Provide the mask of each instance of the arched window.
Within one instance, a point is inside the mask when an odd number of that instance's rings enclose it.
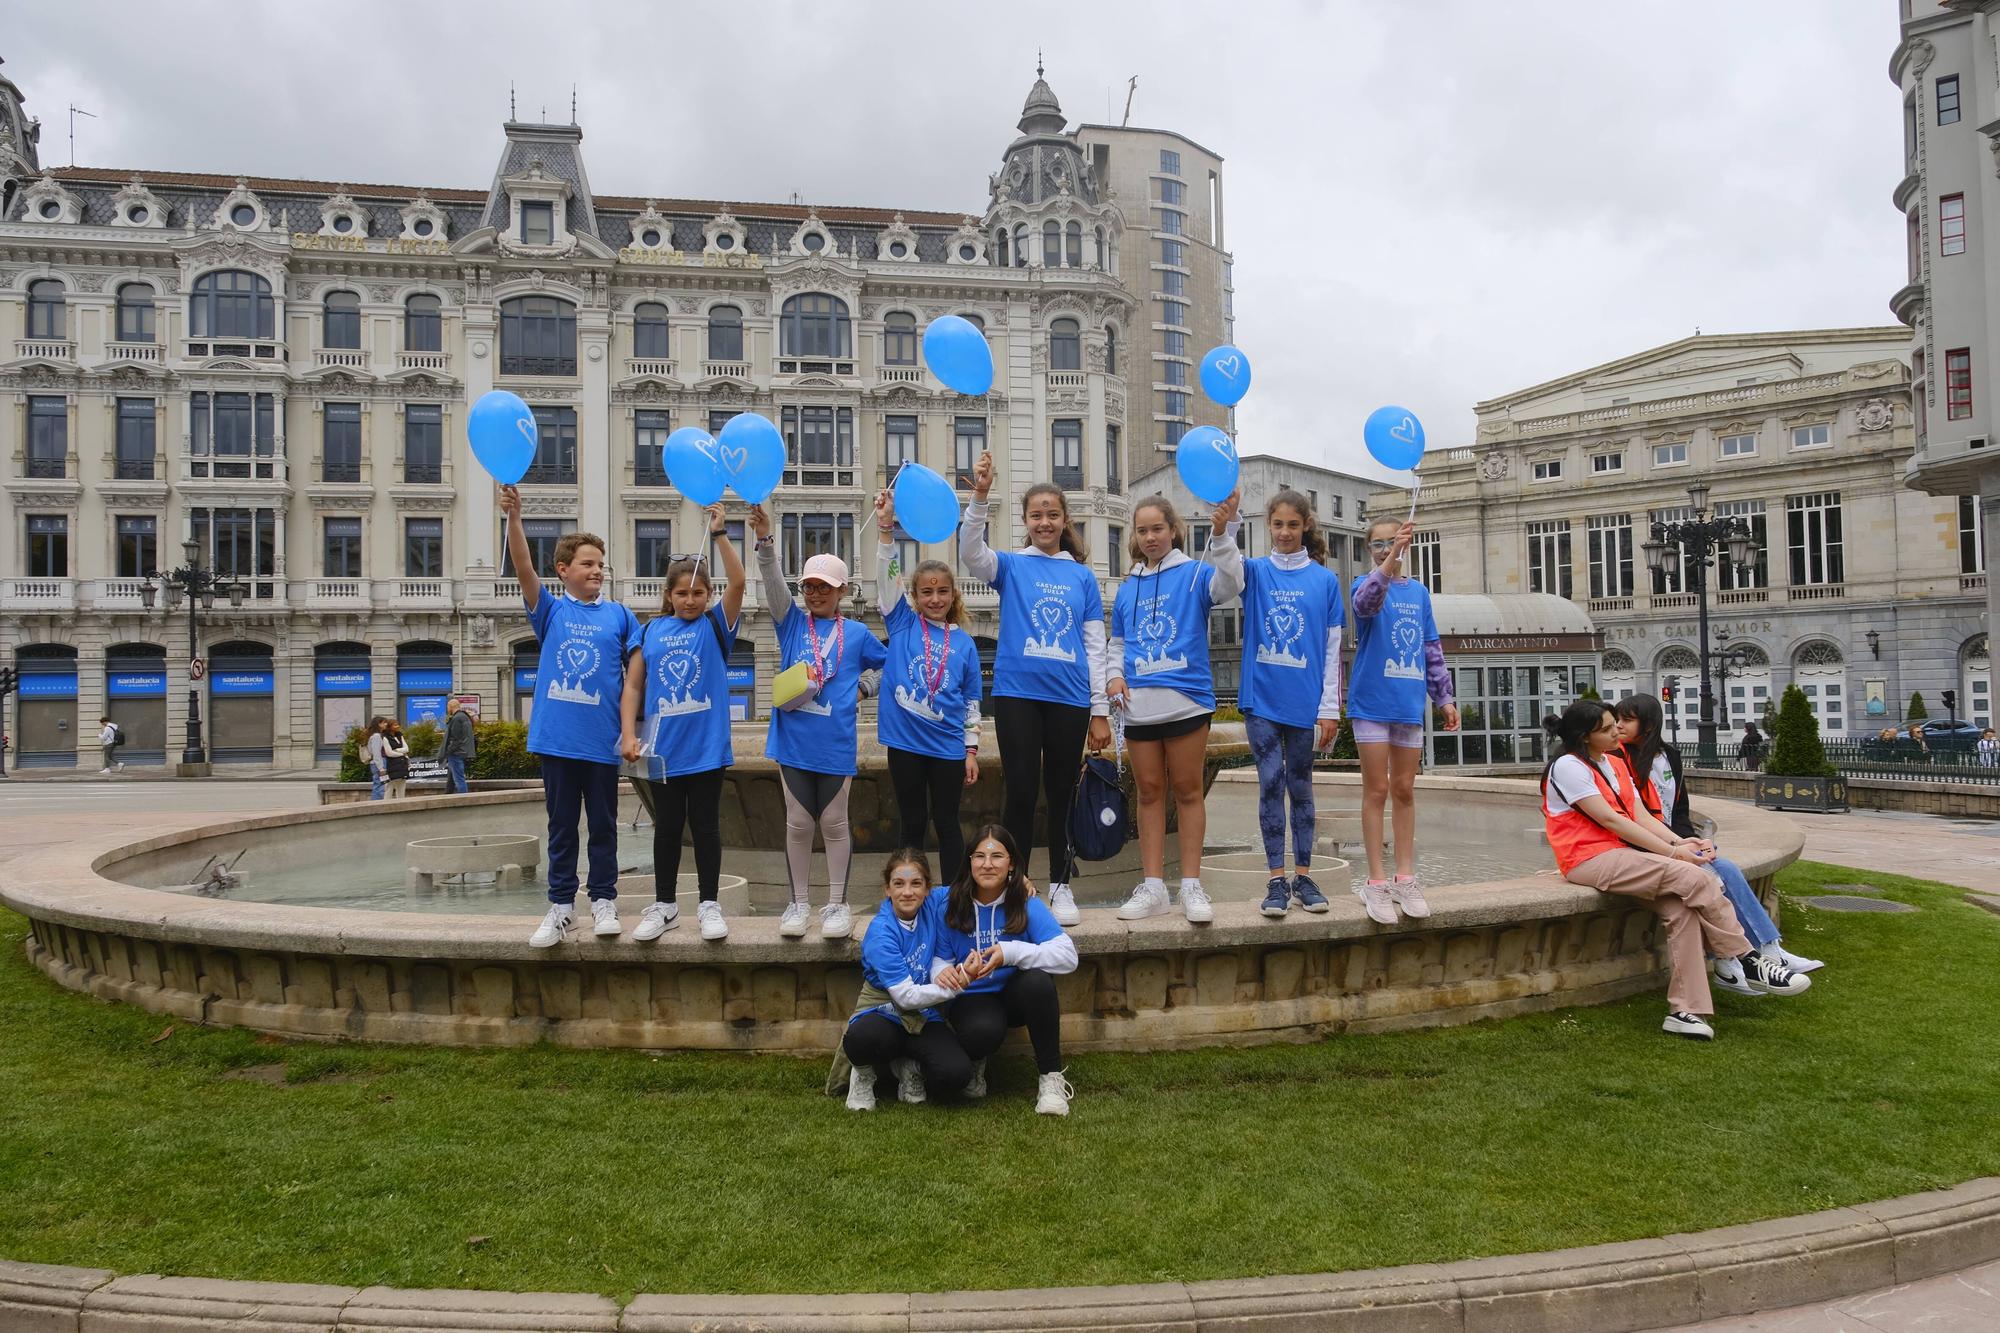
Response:
[[[708,316],[708,359],[714,361],[739,362],[744,360],[743,326],[740,308],[732,305],[719,305],[711,309]]]
[[[1836,645],[1823,640],[1815,640],[1800,646],[1794,654],[1794,664],[1800,666],[1828,666],[1844,664],[1844,656]]]
[[[1066,263],[1068,267],[1079,268],[1083,267],[1082,232],[1080,223],[1072,221],[1068,223],[1065,231],[1066,251]]]
[[[982,316],[974,312],[959,312],[961,318],[971,324],[983,334],[986,330],[985,322]]]
[[[1106,374],[1118,374],[1117,343],[1116,327],[1107,325],[1105,329],[1105,344]]]
[[[840,358],[851,356],[851,326],[846,304],[836,297],[821,293],[808,293],[789,298],[782,307],[781,336],[781,356]]]
[[[1008,242],[1008,233],[1005,227],[996,228],[994,236],[994,253],[997,265],[1004,267],[1010,266],[1010,248]]]
[[[361,346],[360,329],[360,302],[357,294],[350,291],[339,291],[326,294],[324,301],[323,347],[356,350]]]
[[[1635,672],[1635,662],[1628,652],[1618,649],[1606,649],[1602,657],[1602,669],[1607,674],[1629,674]]]
[[[1054,320],[1050,328],[1049,343],[1049,366],[1052,371],[1076,371],[1082,368],[1080,336],[1080,327],[1077,320],[1067,318]]]
[[[634,357],[648,359],[666,359],[670,358],[668,312],[664,305],[652,302],[638,304],[634,311]]]
[[[127,283],[118,288],[116,298],[116,341],[130,343],[152,343],[156,341],[155,307],[153,290],[143,283]]]
[[[205,274],[195,282],[190,305],[190,336],[194,338],[237,338],[270,340],[275,337],[274,306],[270,284],[263,278],[249,272],[226,270]]]
[[[28,321],[27,336],[32,339],[62,339],[66,338],[65,291],[62,282],[52,279],[41,279],[28,284]]]
[[[405,305],[405,350],[419,352],[442,352],[441,301],[438,296],[427,294],[417,294],[408,298]]]
[[[1104,227],[1099,226],[1095,228],[1095,258],[1094,267],[1100,270],[1108,270],[1110,266],[1110,255],[1107,242],[1107,235]]]
[[[1026,224],[1022,223],[1015,225],[1013,237],[1014,267],[1029,267],[1028,239],[1029,233]]]
[[[501,302],[501,373],[512,375],[574,375],[576,371],[576,318],[574,304],[548,296],[520,296]]]
[[[1042,264],[1046,267],[1060,267],[1062,260],[1062,243],[1061,226],[1058,222],[1051,220],[1044,223],[1042,235]]]
[[[1656,661],[1656,671],[1690,671],[1698,669],[1699,663],[1693,650],[1680,646],[1673,646],[1662,652]]]
[[[913,366],[917,363],[917,329],[915,316],[907,312],[893,312],[886,316],[884,322],[884,365]]]

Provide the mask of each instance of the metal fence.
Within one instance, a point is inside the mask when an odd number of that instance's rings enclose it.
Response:
[[[1823,741],[1827,759],[1843,776],[1910,783],[1969,783],[2000,786],[2000,756],[1983,755],[1950,739],[1927,749],[1906,739],[1890,742],[1870,739],[1861,741]],[[1768,743],[1757,752],[1757,765],[1745,764],[1740,743],[1732,742],[1715,746],[1715,763],[1703,762],[1698,746],[1692,743],[1682,745],[1684,761],[1695,767],[1717,768],[1730,771],[1753,771],[1769,758],[1770,747]]]

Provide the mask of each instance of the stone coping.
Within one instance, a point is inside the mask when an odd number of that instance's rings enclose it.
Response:
[[[490,1292],[223,1281],[0,1261],[0,1328],[46,1333],[303,1333],[307,1330],[478,1330],[495,1333],[589,1330],[604,1333],[849,1333],[930,1330],[1028,1331],[1120,1329],[1180,1333],[1279,1333],[1283,1330],[1626,1333],[1836,1299],[1965,1269],[2000,1258],[2000,1177],[1986,1177],[1947,1189],[1758,1223],[1566,1250],[1338,1273],[1123,1286],[946,1292],[737,1296],[640,1293],[625,1303],[594,1294]]]

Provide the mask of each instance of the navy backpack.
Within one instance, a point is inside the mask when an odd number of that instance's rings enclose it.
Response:
[[[1116,763],[1100,757],[1089,756],[1084,759],[1069,815],[1073,873],[1075,860],[1104,861],[1118,854],[1131,835],[1127,807]]]

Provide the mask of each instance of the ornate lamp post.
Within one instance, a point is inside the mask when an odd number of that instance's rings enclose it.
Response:
[[[1699,481],[1687,488],[1694,512],[1692,518],[1670,523],[1654,523],[1651,528],[1652,539],[1643,545],[1648,567],[1656,573],[1666,571],[1673,548],[1678,547],[1697,599],[1701,697],[1698,727],[1699,763],[1711,767],[1716,761],[1716,741],[1709,624],[1709,568],[1723,559],[1740,570],[1749,566],[1753,557],[1753,536],[1748,526],[1736,517],[1718,518],[1708,511],[1709,486]]]
[[[202,565],[200,543],[192,539],[182,543],[185,565],[170,572],[148,571],[140,593],[144,608],[153,609],[160,587],[164,587],[167,610],[174,611],[186,600],[189,613],[188,631],[190,671],[199,657],[198,610],[213,608],[215,595],[224,595],[233,609],[243,607],[250,588]],[[197,765],[205,763],[199,707],[200,686],[190,679],[186,736],[182,764]]]

